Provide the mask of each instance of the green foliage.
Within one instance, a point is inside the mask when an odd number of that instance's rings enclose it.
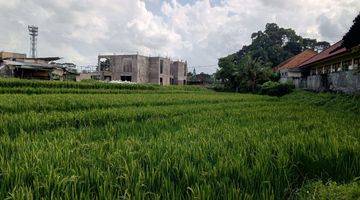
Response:
[[[358,185],[355,180],[360,176],[360,138],[359,99],[355,97],[330,94],[316,94],[305,92],[295,92],[280,98],[258,95],[210,92],[206,90],[192,87],[155,87],[149,90],[103,89],[91,89],[96,86],[85,86],[90,89],[81,89],[51,85],[65,93],[29,95],[20,91],[16,94],[8,93],[0,94],[0,199],[283,199],[309,197],[301,191],[309,191],[316,197],[326,193],[331,197],[352,197],[357,191]],[[330,181],[338,184],[333,187],[316,187],[310,184]],[[10,80],[8,86],[2,82],[0,90],[11,89],[14,80]],[[52,88],[37,87],[32,90],[52,91]],[[115,93],[92,93],[97,91],[109,90]],[[43,86],[35,81],[26,85]],[[120,91],[131,91],[130,94],[116,93]],[[306,188],[322,188],[313,191]],[[20,90],[30,86],[21,86]],[[80,95],[76,91],[83,91]]]
[[[206,87],[211,90],[213,90],[219,92],[230,92],[228,88],[227,87],[226,88],[224,84],[220,83],[216,83],[218,82],[212,84]]]
[[[314,39],[304,38],[296,34],[294,30],[290,29],[285,29],[280,27],[274,23],[270,23],[266,25],[266,26],[264,31],[260,31],[251,35],[252,42],[249,46],[245,46],[238,52],[234,54],[237,61],[241,60],[246,54],[251,54],[253,58],[257,59],[261,59],[264,63],[270,63],[272,68],[276,66],[285,60],[293,56],[298,54],[307,49],[322,50],[330,46],[328,42],[323,41],[319,42]],[[234,57],[231,54],[230,57]]]
[[[350,49],[359,45],[360,45],[360,13],[353,21],[354,23],[347,34],[343,37],[343,46],[347,48],[348,49]]]
[[[297,195],[297,198],[307,200],[319,199],[322,200],[334,199],[341,200],[356,200],[360,199],[360,184],[357,182],[342,185],[335,182],[331,182],[324,184],[320,181],[313,183],[309,183],[309,184],[302,187],[300,191]]]
[[[62,81],[44,81],[36,80],[14,79],[6,79],[0,78],[0,87],[4,88],[5,87],[23,87],[46,88],[58,88],[81,89],[118,89],[141,90],[154,90],[159,86],[148,84],[111,84],[103,82],[95,82],[97,83],[91,82],[84,82]]]
[[[314,39],[304,38],[296,34],[294,30],[281,28],[277,24],[271,23],[266,25],[265,31],[260,31],[251,35],[252,42],[249,46],[245,46],[239,51],[226,57],[219,59],[219,69],[216,75],[217,79],[222,80],[228,88],[235,90],[236,89],[254,91],[255,84],[250,82],[255,76],[247,76],[239,72],[247,66],[255,67],[259,65],[249,65],[243,64],[249,61],[249,58],[254,61],[261,63],[263,67],[271,68],[275,67],[285,60],[298,54],[307,49],[313,49],[319,51],[329,47],[329,43],[324,41],[319,42]],[[272,76],[267,74],[267,76],[263,76],[259,84],[261,84],[267,81],[271,80],[275,81]],[[251,83],[249,88],[249,83]]]
[[[281,76],[279,72],[273,72],[271,75],[270,80],[274,82],[276,82],[280,81]]]
[[[269,81],[265,83],[261,86],[261,88],[260,93],[266,95],[275,96],[279,96],[277,97],[283,96],[292,92],[294,88],[294,85],[290,83],[282,83]]]
[[[239,63],[229,61],[229,60],[225,59],[219,61],[219,65],[221,69],[217,74],[217,78],[222,80],[226,87],[238,91],[250,91],[254,92],[258,89],[257,86],[269,80],[272,73],[271,69],[268,64],[261,61],[262,60],[253,59],[250,55],[246,55]]]

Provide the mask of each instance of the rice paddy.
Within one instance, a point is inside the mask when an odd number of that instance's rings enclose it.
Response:
[[[162,87],[150,85],[117,85],[86,83],[69,83],[7,80],[1,79],[0,84],[0,199],[294,199],[331,198],[360,199],[360,98],[330,94],[316,94],[299,91],[281,98],[248,94],[219,93],[191,87]]]

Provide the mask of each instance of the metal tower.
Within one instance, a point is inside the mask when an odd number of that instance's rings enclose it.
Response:
[[[38,31],[38,27],[34,26],[28,26],[29,33],[30,37],[30,53],[32,58],[36,58],[37,54],[37,41]]]

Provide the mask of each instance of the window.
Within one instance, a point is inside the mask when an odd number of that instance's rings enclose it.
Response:
[[[132,81],[132,77],[130,76],[121,76],[121,81],[125,81],[130,82]]]
[[[353,68],[355,69],[359,69],[360,63],[360,58],[356,58],[355,57],[354,62]]]
[[[162,59],[160,62],[160,74],[163,74],[164,62]]]
[[[335,69],[333,65],[330,65],[330,73],[336,72],[335,71]]]
[[[160,78],[160,85],[163,85],[163,78]]]
[[[123,67],[123,71],[127,73],[131,73],[132,71],[132,60],[130,59],[124,59],[123,63],[124,61]]]
[[[327,74],[331,73],[331,65],[329,65],[325,66],[325,68],[324,73]]]
[[[346,60],[348,61],[344,61],[342,64],[342,68],[344,71],[348,71],[351,64],[351,60]]]
[[[171,85],[174,85],[175,84],[175,80],[172,78],[169,79]]]
[[[310,75],[316,75],[316,70],[312,69],[311,68]]]
[[[100,71],[109,71],[111,70],[111,66],[110,59],[108,58],[100,58],[99,63]]]
[[[187,76],[187,64],[185,64],[184,67],[184,76]]]
[[[335,72],[340,71],[341,71],[341,67],[340,63],[337,63],[333,65],[333,67],[335,71]]]

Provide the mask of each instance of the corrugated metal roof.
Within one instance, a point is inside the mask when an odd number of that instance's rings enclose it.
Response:
[[[33,68],[41,68],[48,69],[61,68],[60,66],[52,64],[43,64],[27,62],[14,61],[10,60],[3,60],[5,66],[6,65],[10,65],[22,67]]]

